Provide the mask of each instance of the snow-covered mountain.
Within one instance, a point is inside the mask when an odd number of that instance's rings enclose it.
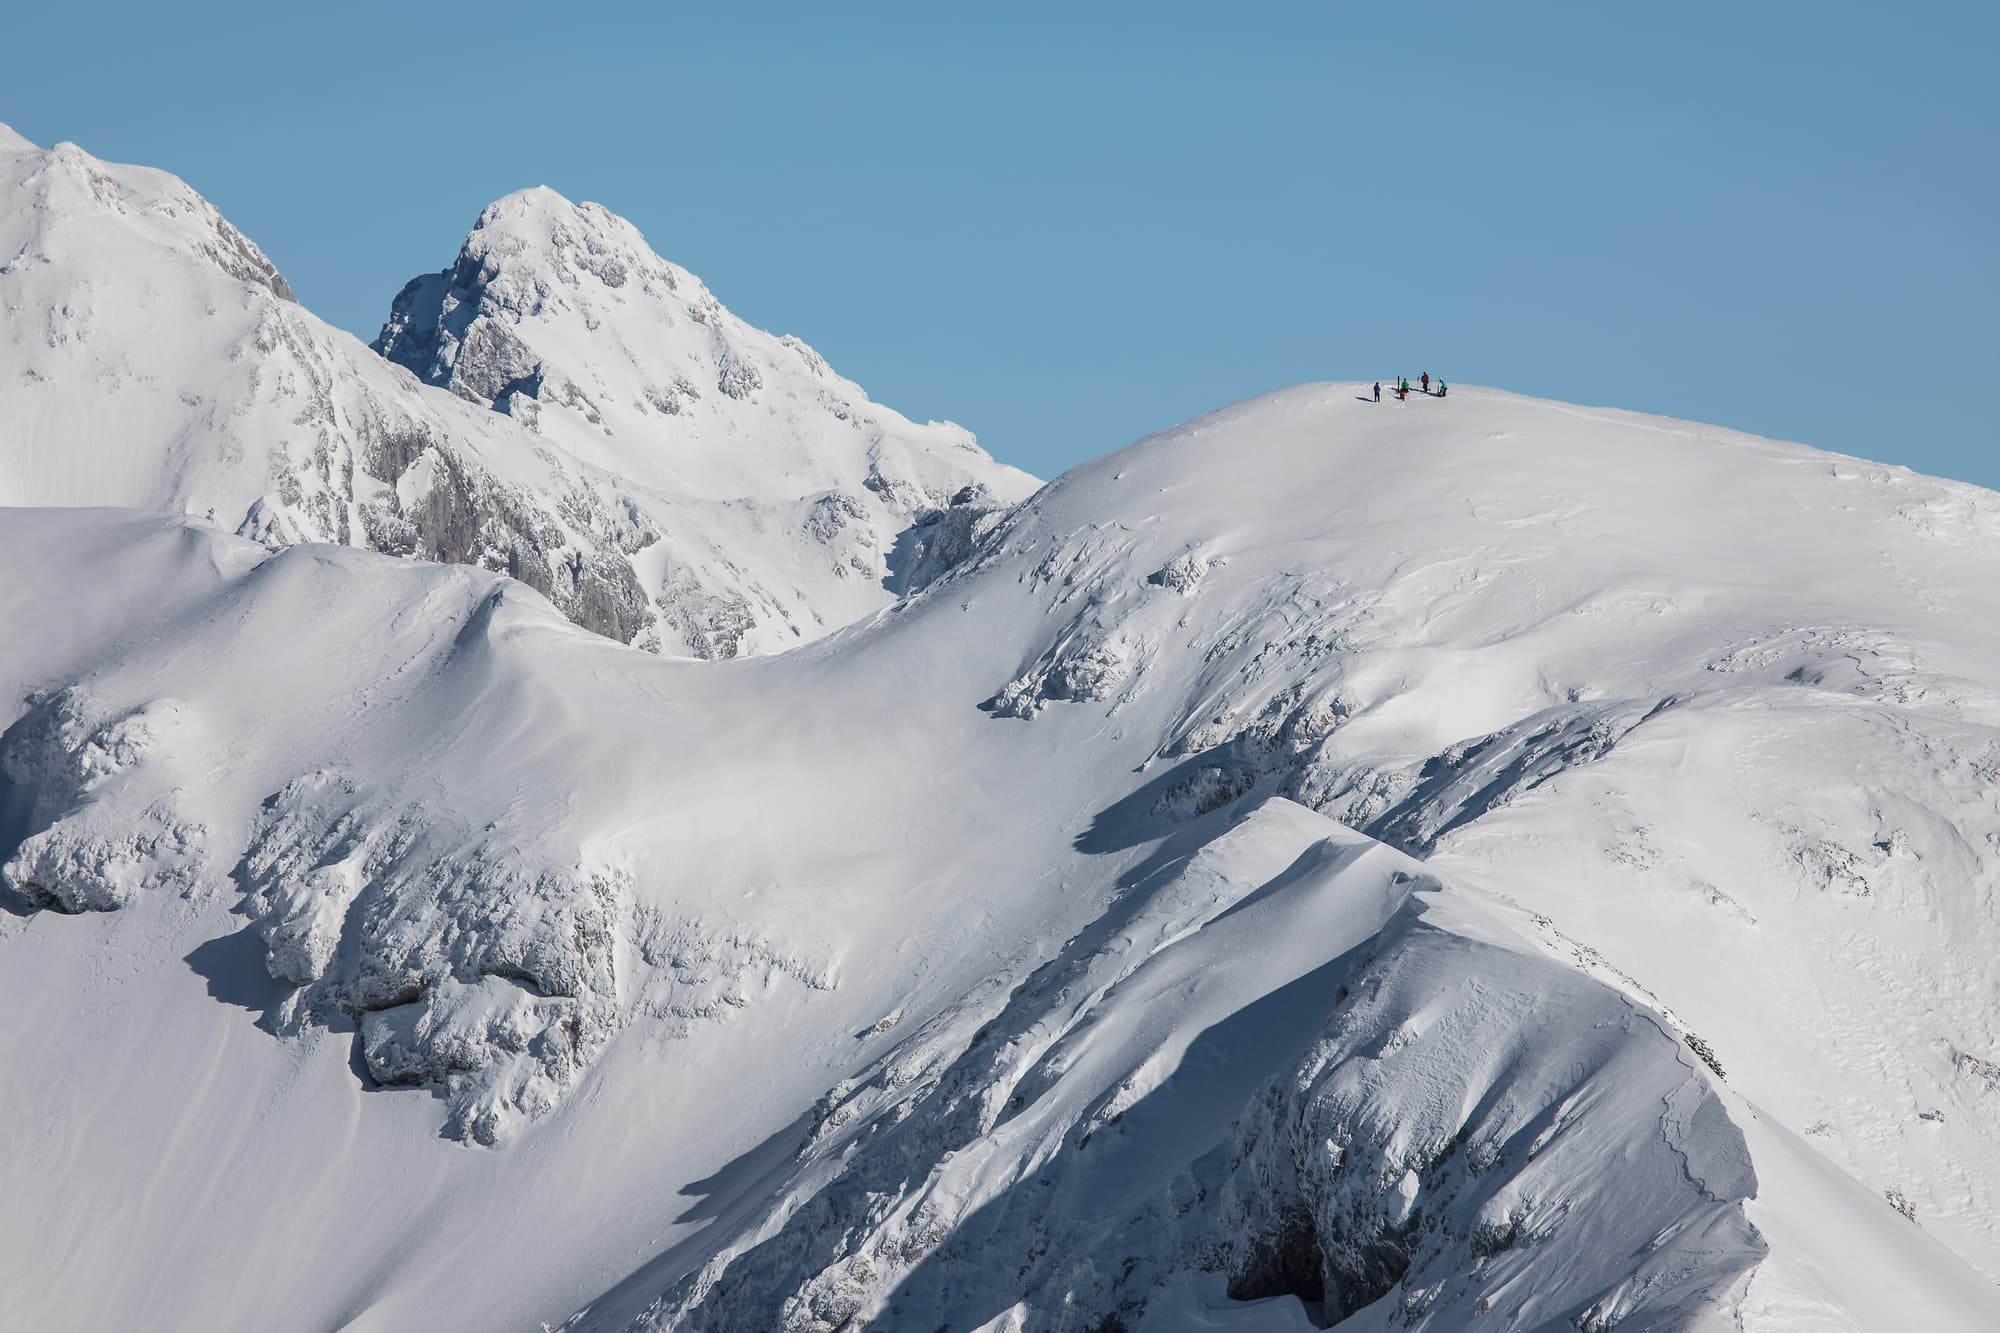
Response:
[[[24,1322],[81,1328],[156,1323],[163,1307],[205,1327],[338,1327],[1237,1329],[1984,1329],[2000,1326],[2000,985],[1991,897],[2000,860],[2000,495],[1731,432],[1468,389],[1399,405],[1318,384],[1247,402],[1074,470],[973,538],[969,555],[887,609],[789,653],[730,663],[661,660],[576,630],[531,590],[490,573],[315,545],[274,551],[182,518],[127,511],[11,510],[0,521],[0,625],[37,627],[0,650],[0,860],[17,899],[0,925],[1,1081],[0,1288]],[[547,345],[542,385],[580,375]]]
[[[670,654],[716,657],[788,647],[877,609],[947,564],[999,509],[1032,491],[1034,481],[991,460],[956,426],[915,427],[836,376],[803,344],[750,331],[610,214],[532,190],[489,208],[455,273],[479,293],[427,333],[418,326],[422,281],[399,302],[394,350],[406,364],[425,335],[456,395],[424,385],[302,309],[264,255],[183,182],[162,172],[101,162],[68,143],[43,152],[7,131],[0,146],[0,503],[41,505],[116,504],[191,513],[266,543],[331,542],[503,571],[540,590],[586,629]],[[503,400],[525,406],[510,416],[470,401],[502,355],[521,352],[503,316],[543,312],[532,334],[577,362],[654,375],[637,406],[582,370],[548,373]],[[597,434],[552,401],[542,430],[518,420],[542,405],[533,394],[555,395],[623,433]],[[702,362],[677,324],[704,320],[714,355]],[[681,416],[649,432],[630,416],[675,403]]]
[[[913,587],[967,548],[975,529],[1035,488],[1032,479],[991,461],[961,427],[933,422],[920,427],[870,401],[800,340],[755,330],[726,310],[692,274],[658,257],[632,225],[596,204],[576,205],[546,187],[519,191],[487,207],[450,269],[412,280],[398,296],[375,348],[425,381],[528,424],[571,456],[633,481],[672,504],[646,506],[663,535],[639,562],[665,622],[663,637],[703,658],[787,646],[884,605],[884,591]]]

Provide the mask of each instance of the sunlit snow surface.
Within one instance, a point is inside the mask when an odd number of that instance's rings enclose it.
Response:
[[[319,511],[256,340],[159,337],[196,297],[316,340],[240,239],[172,179],[0,144],[50,174],[55,222],[6,213],[8,304],[4,476],[12,499],[135,507],[0,509],[0,1190],[0,1293],[9,1326],[64,1328],[1288,1329],[1879,1330],[2000,1328],[2000,920],[2000,496],[1899,470],[1703,427],[1477,391],[1375,405],[1353,385],[1304,385],[1225,410],[1068,473],[1011,511],[986,502],[899,602],[879,548],[871,599],[825,604],[816,642],[744,661],[675,661],[582,630],[534,589],[472,563],[422,563],[238,519]],[[349,340],[343,369],[450,438],[413,471],[518,448],[521,503],[553,506],[547,480],[591,468],[550,408],[531,432],[485,405],[390,368]],[[569,377],[623,374],[572,304],[513,331]],[[81,334],[41,295],[126,254]],[[495,205],[488,242],[564,204],[533,192]],[[167,228],[177,259],[90,238],[99,226]],[[172,439],[128,429],[138,400],[187,408]],[[301,508],[258,508],[258,472],[301,480]],[[256,400],[265,416],[210,420],[211,404]]]
[[[478,565],[530,582],[584,627],[670,655],[716,658],[788,648],[882,607],[945,563],[993,511],[1033,490],[1033,479],[993,461],[956,425],[911,423],[835,374],[808,346],[745,326],[692,276],[656,256],[627,222],[541,189],[507,197],[483,214],[456,269],[477,288],[453,324],[473,350],[450,358],[452,391],[422,388],[417,377],[300,308],[270,262],[187,185],[164,172],[101,161],[68,143],[43,152],[9,135],[0,148],[0,504],[132,504],[193,514],[272,545],[314,540]],[[482,349],[513,369],[490,384],[473,372]],[[401,302],[395,308],[405,354],[421,331]]]
[[[1355,1327],[1461,1327],[1483,1305],[1521,1327],[1982,1328],[2000,1317],[1984,1268],[1995,1266],[1994,943],[1993,496],[1901,471],[1700,428],[1477,392],[1378,408],[1346,386],[1306,386],[1219,413],[1068,474],[1008,519],[974,559],[902,606],[794,653],[734,663],[665,662],[576,630],[528,589],[484,573],[319,546],[277,552],[164,516],[13,510],[4,519],[6,671],[9,878],[43,909],[6,926],[7,1285],[31,1316],[77,1327],[139,1320],[170,1292],[217,1326],[251,1326],[279,1303],[303,1324],[514,1326],[581,1310],[580,1327],[1065,1327],[1284,1327],[1354,1311]]]

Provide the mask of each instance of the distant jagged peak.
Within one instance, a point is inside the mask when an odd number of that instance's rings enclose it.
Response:
[[[269,259],[187,185],[167,172],[103,162],[73,144],[0,152],[0,308],[29,314],[0,328],[0,418],[56,423],[32,448],[0,451],[0,504],[123,504],[193,513],[271,545],[315,541],[505,569],[587,628],[658,651],[707,657],[778,651],[876,612],[961,555],[986,512],[1025,497],[1036,481],[989,458],[957,427],[914,426],[831,374],[802,344],[765,334],[732,317],[690,276],[653,254],[636,228],[604,209],[541,188],[514,193],[486,208],[450,266],[408,285],[376,350],[447,393],[434,393],[301,308]]]
[[[879,405],[798,338],[767,333],[732,314],[693,274],[657,254],[636,226],[599,204],[576,202],[540,185],[505,195],[483,209],[451,266],[406,283],[372,347],[425,382],[515,417],[573,454],[625,477],[675,493],[720,500],[807,501],[827,491],[877,496],[905,522],[972,485],[1010,503],[1033,491],[1035,480],[990,459],[964,429],[944,422],[918,425]]]
[[[373,347],[385,357],[474,401],[497,404],[516,389],[538,398],[547,362],[566,360],[559,349],[543,345],[524,346],[517,335],[528,325],[548,326],[576,322],[592,333],[602,328],[609,307],[639,306],[615,322],[669,327],[689,323],[720,332],[721,307],[693,275],[657,255],[636,226],[598,203],[575,203],[549,186],[535,186],[506,194],[483,209],[450,268],[415,278],[400,292]],[[662,396],[686,399],[700,395],[673,388],[678,375],[669,375]],[[550,341],[527,334],[530,345]]]
[[[186,182],[169,172],[147,167],[106,162],[67,140],[43,150],[0,124],[0,232],[0,248],[27,260],[72,267],[87,275],[123,259],[156,252],[162,247],[195,257],[235,279],[293,304],[297,300],[288,282],[264,253]],[[120,246],[98,228],[109,220],[138,246]]]

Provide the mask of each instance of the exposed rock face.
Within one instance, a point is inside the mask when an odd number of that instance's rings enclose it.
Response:
[[[1010,508],[995,502],[990,492],[979,486],[966,486],[953,495],[947,507],[920,511],[912,525],[901,534],[890,560],[893,584],[898,592],[917,592],[973,559],[984,541],[997,530]]]
[[[652,624],[655,617],[627,556],[654,536],[652,526],[616,506],[598,489],[569,490],[555,511],[536,493],[506,484],[477,461],[407,430],[382,439],[364,458],[374,476],[395,478],[397,489],[360,506],[362,536],[373,549],[446,563],[472,564],[516,578],[548,596],[572,621],[608,637],[629,643]]]

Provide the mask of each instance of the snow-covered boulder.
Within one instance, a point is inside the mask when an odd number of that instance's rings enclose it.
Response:
[[[209,877],[207,827],[185,809],[188,801],[180,766],[203,750],[197,721],[183,704],[171,698],[155,699],[131,708],[110,707],[86,690],[71,688],[38,703],[0,738],[0,781],[15,792],[21,832],[0,872],[0,881],[34,903],[67,912],[116,909],[140,892],[169,888],[191,892]]]

